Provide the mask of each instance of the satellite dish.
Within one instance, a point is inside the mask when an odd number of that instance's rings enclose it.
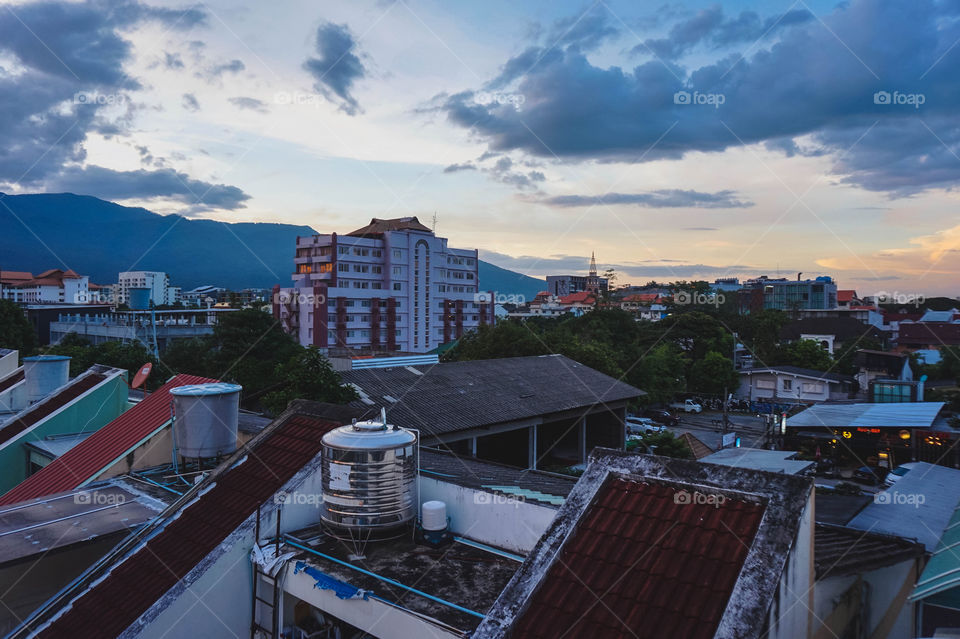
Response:
[[[131,384],[131,388],[136,388],[144,384],[152,371],[152,363],[148,362],[141,367],[136,374]]]

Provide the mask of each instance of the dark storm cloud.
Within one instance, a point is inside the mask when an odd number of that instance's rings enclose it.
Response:
[[[95,166],[77,167],[87,159],[84,144],[90,131],[110,136],[125,134],[139,105],[135,104],[129,93],[141,87],[139,82],[125,72],[124,65],[132,58],[132,45],[120,33],[145,22],[159,22],[167,30],[187,29],[206,23],[206,12],[196,8],[174,9],[152,7],[128,0],[113,1],[89,0],[82,2],[41,2],[6,6],[0,13],[0,53],[12,57],[18,66],[18,73],[0,77],[0,183],[38,189],[69,185],[71,191],[82,193],[133,193],[135,197],[147,198],[171,193],[170,170],[117,172]],[[227,208],[234,208],[247,197],[237,188],[214,184],[210,202],[224,202]],[[176,58],[163,59],[166,66],[177,69]],[[108,181],[102,186],[91,182],[98,177]],[[195,180],[194,186],[204,190],[208,185]],[[126,191],[120,185],[126,179],[132,184]],[[84,184],[83,175],[92,180]]]
[[[745,59],[731,53],[690,71],[651,58],[631,69],[595,66],[577,47],[529,48],[506,62],[498,76],[482,87],[524,96],[521,111],[508,103],[479,100],[472,90],[444,97],[444,109],[452,123],[471,128],[495,152],[521,151],[531,155],[573,161],[645,161],[679,158],[691,151],[716,152],[744,144],[763,143],[787,153],[834,154],[838,159],[833,170],[843,182],[903,197],[933,187],[951,188],[960,178],[960,128],[954,124],[960,103],[960,46],[960,5],[926,0],[904,3],[852,0],[821,17],[825,25],[792,12],[779,18],[791,28],[778,30],[777,41],[747,50]],[[754,33],[751,18],[732,20],[702,15],[702,24],[685,24],[684,42],[720,43]],[[798,148],[796,140],[803,135],[806,148]]]
[[[111,200],[165,198],[198,207],[213,209],[240,209],[250,197],[237,187],[192,179],[188,175],[168,168],[149,171],[145,170],[118,171],[96,166],[82,168],[68,168],[51,180],[48,186],[49,190],[87,194]]]
[[[609,193],[601,195],[570,195],[549,197],[542,200],[546,204],[561,207],[575,207],[605,205],[634,205],[647,208],[747,208],[753,206],[753,202],[739,199],[734,191],[725,190],[714,193],[708,193],[691,190],[664,189],[645,193]]]
[[[315,45],[319,57],[307,59],[302,66],[314,77],[314,88],[348,115],[355,115],[363,111],[352,93],[355,82],[366,76],[366,70],[356,51],[356,42],[346,25],[339,25],[324,21],[317,29]]]

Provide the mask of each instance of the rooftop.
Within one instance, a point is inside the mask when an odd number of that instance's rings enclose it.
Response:
[[[914,466],[891,487],[881,493],[848,523],[848,527],[879,533],[883,533],[916,540],[924,544],[929,551],[935,550],[942,534],[953,516],[960,500],[960,470],[917,461]],[[922,495],[922,504],[917,504]]]
[[[389,420],[398,426],[420,429],[427,435],[450,433],[575,409],[583,409],[606,403],[629,400],[644,395],[643,391],[560,355],[537,356],[444,363],[428,366],[344,371],[343,380],[357,388],[361,398],[352,404],[359,408],[386,407]]]
[[[565,636],[713,638],[722,625],[726,636],[749,637],[762,635],[770,602],[776,598],[783,568],[806,511],[812,483],[807,479],[731,468],[690,461],[594,449],[588,467],[543,537],[511,580],[475,634],[476,639],[497,637],[552,638]]]
[[[395,587],[381,579],[360,572],[344,564],[368,571],[481,615],[490,608],[521,563],[502,554],[460,542],[438,549],[417,544],[407,537],[386,541],[368,543],[364,548],[362,559],[351,559],[354,548],[313,528],[297,532],[287,536],[316,552],[303,551],[288,545],[281,551],[296,551],[298,559],[321,570],[323,574],[392,602],[402,601],[404,608],[437,620],[464,632],[472,631],[481,622],[480,618],[416,593]]]
[[[434,232],[430,228],[420,223],[416,217],[400,217],[402,218],[383,219],[373,218],[368,225],[347,234],[348,236],[357,237],[380,237],[384,232],[393,231],[415,231],[424,232],[432,234]]]
[[[309,414],[308,402],[297,402],[268,428],[186,493],[161,517],[116,548],[107,559],[39,613],[41,618],[31,620],[35,628],[49,621],[36,636],[48,638],[70,635],[94,639],[115,637],[136,621],[173,586],[222,543],[225,539],[321,450],[321,437],[338,424],[321,421]]]
[[[956,508],[953,513],[946,528],[938,541],[934,551],[918,580],[910,599],[914,600],[926,598],[954,588],[960,585],[960,558],[956,553],[956,547],[960,542],[960,508]]]
[[[944,402],[899,402],[897,403],[866,403],[832,404],[827,403],[814,405],[787,419],[787,425],[791,427],[833,427],[846,426],[916,428],[931,428],[944,405]]]
[[[179,386],[217,381],[189,375],[177,375],[156,391],[78,444],[36,473],[29,477],[0,498],[0,506],[77,488],[95,477],[125,455],[130,450],[164,427],[170,420],[171,389]]]
[[[852,382],[853,378],[849,376],[835,373],[818,371],[794,366],[784,365],[776,366],[762,366],[740,369],[738,372],[742,374],[773,373],[784,374],[824,381],[831,383]]]
[[[960,345],[960,323],[942,322],[918,322],[914,323],[901,321],[899,324],[898,345],[902,346],[919,345]]]
[[[94,538],[129,531],[150,521],[166,508],[172,494],[144,485],[138,486],[121,479],[114,479],[84,488],[0,508],[0,563],[16,561],[38,554],[88,541]]]
[[[748,448],[724,448],[699,460],[700,462],[718,464],[742,468],[795,475],[812,474],[815,467],[815,462],[795,459],[797,453],[790,451],[783,451]]]
[[[854,575],[922,556],[925,552],[924,545],[898,537],[859,530],[848,527],[817,523],[815,530],[815,567],[817,580],[837,576]]]

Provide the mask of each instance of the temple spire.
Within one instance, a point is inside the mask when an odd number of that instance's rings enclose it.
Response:
[[[589,272],[590,276],[597,276],[597,267],[595,258],[595,254],[593,251],[591,254],[591,258]]]

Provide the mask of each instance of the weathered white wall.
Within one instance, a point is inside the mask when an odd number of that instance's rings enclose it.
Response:
[[[795,639],[808,637],[814,625],[814,581],[815,577],[813,549],[814,521],[814,496],[812,491],[802,517],[797,534],[783,571],[775,600],[771,604],[768,614],[769,633],[766,639]]]
[[[526,555],[534,546],[557,514],[557,509],[535,503],[520,501],[521,497],[511,498],[420,476],[421,503],[431,500],[440,500],[446,503],[452,531],[456,534],[493,546]]]
[[[866,630],[866,635],[878,639],[906,639],[913,636],[913,605],[905,602],[904,595],[908,593],[917,576],[916,560],[911,559],[859,575],[867,585],[867,601],[863,603],[869,608],[869,626]],[[843,595],[857,582],[858,574],[836,577],[831,577],[817,582],[815,590],[815,612],[818,618],[826,622],[826,626],[817,621],[812,637],[817,639],[833,637],[841,632],[843,621],[849,617],[841,611],[838,615],[841,619],[834,620],[830,617],[842,602]]]

